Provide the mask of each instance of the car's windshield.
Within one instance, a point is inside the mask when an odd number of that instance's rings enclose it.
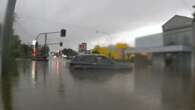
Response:
[[[97,63],[102,64],[112,64],[113,63],[112,60],[111,60],[108,58],[101,56],[99,56],[95,59],[97,59]]]
[[[0,110],[194,110],[195,108],[195,5],[195,0],[0,0]]]

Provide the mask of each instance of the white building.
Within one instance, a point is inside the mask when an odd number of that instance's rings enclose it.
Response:
[[[152,64],[156,65],[163,65],[163,66],[172,64],[177,65],[184,67],[184,66],[189,67],[191,67],[192,61],[192,41],[193,36],[192,27],[192,23],[193,19],[191,18],[176,15],[176,16],[173,17],[162,26],[163,32],[164,33],[161,33],[144,37],[138,38],[136,40],[136,47],[134,51],[136,54],[137,63],[139,63],[139,60],[141,56],[142,53],[146,54],[146,53],[151,55],[151,58]]]

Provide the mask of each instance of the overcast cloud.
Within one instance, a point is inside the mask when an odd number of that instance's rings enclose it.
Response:
[[[96,44],[100,44],[104,45],[112,43],[121,42],[126,42],[130,44],[130,45],[134,45],[134,40],[136,37],[154,33],[161,32],[161,28],[160,26],[164,23],[170,18],[176,14],[187,16],[191,16],[193,10],[191,7],[195,2],[194,0],[17,0],[15,29],[17,34],[21,35],[23,42],[30,43],[35,37],[38,33],[42,32],[53,31],[57,31],[62,28],[66,28],[68,32],[66,38],[60,38],[59,35],[53,35],[50,39],[49,37],[49,42],[56,42],[60,40],[64,41],[64,47],[68,47],[72,48],[77,49],[79,42],[87,42],[90,48]],[[109,33],[111,37],[105,34],[101,33],[96,33],[97,29],[100,32],[104,32]],[[54,50],[60,47],[58,46],[53,47]]]

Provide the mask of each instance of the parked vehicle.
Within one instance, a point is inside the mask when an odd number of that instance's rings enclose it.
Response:
[[[71,60],[70,64],[70,68],[73,69],[130,69],[131,67],[131,65],[127,63],[120,63],[116,62],[113,60],[104,56],[100,55],[80,55],[78,56],[77,56]]]

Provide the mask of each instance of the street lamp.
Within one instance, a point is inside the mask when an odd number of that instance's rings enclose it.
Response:
[[[33,46],[35,46],[37,41],[35,40],[33,40],[32,43]]]
[[[110,40],[112,46],[112,37],[109,33],[105,32],[103,32],[96,30],[96,33],[99,33],[107,36],[110,37]],[[112,52],[111,51],[113,50],[109,49],[109,51],[108,55],[111,59],[112,55]],[[108,42],[109,42],[109,41],[108,40]]]
[[[35,40],[33,40],[32,43],[33,47],[32,52],[32,56],[35,57],[36,57],[37,53],[37,43],[39,43]]]
[[[97,30],[96,29],[96,33],[102,34],[107,36],[111,38],[110,39],[111,45],[112,43],[112,37],[110,33],[109,35],[109,33]],[[108,40],[108,42],[109,42],[109,41]]]

